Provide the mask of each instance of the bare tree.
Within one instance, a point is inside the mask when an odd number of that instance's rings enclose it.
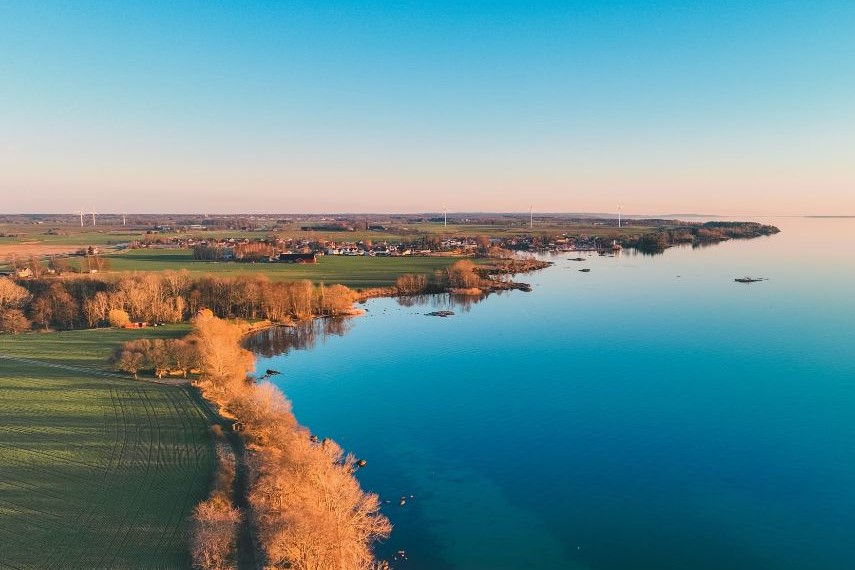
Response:
[[[6,277],[0,277],[0,310],[15,308],[21,309],[25,304],[29,302],[32,296],[28,290],[20,286],[11,279]]]
[[[192,339],[174,339],[169,341],[167,347],[171,354],[171,358],[176,369],[181,371],[185,379],[190,371],[199,367],[199,359],[197,347]]]
[[[41,326],[46,330],[47,330],[53,318],[53,305],[48,297],[44,296],[36,296],[30,306],[30,312],[33,322]]]
[[[115,357],[114,365],[117,370],[128,372],[137,378],[138,372],[143,368],[145,361],[145,356],[143,352],[134,347],[126,347]]]
[[[482,279],[475,271],[476,265],[470,260],[464,259],[455,263],[447,269],[449,285],[456,288],[469,288],[478,287],[481,283]]]
[[[44,273],[44,267],[42,263],[36,255],[31,255],[26,266],[30,269],[32,277],[37,278],[41,278]]]
[[[234,556],[237,529],[241,519],[240,511],[232,505],[218,496],[198,504],[195,508],[191,520],[191,551],[194,567],[204,570],[235,570],[237,566]]]
[[[15,334],[31,329],[31,323],[20,309],[6,309],[1,311],[0,312],[0,332],[5,332]]]
[[[427,288],[427,275],[405,274],[397,278],[396,283],[396,287],[399,293],[405,295],[411,295],[425,292]]]
[[[240,346],[243,330],[239,327],[217,318],[209,311],[201,311],[194,319],[195,331],[193,336],[198,352],[200,365],[205,375],[200,381],[201,386],[215,401],[228,402],[232,395],[239,392],[253,364],[252,354]]]

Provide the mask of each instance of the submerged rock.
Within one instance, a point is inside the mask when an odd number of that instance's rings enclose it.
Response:
[[[435,311],[427,313],[425,314],[428,316],[447,317],[452,316],[455,314],[453,311],[447,310],[443,310],[439,311]]]

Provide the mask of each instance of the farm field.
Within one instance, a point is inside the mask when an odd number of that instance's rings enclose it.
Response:
[[[266,232],[233,230],[209,230],[190,234],[174,232],[162,232],[154,234],[146,234],[147,228],[140,227],[102,226],[92,227],[87,220],[87,226],[81,227],[74,223],[52,223],[41,225],[21,223],[0,223],[0,245],[10,245],[27,243],[51,245],[75,245],[79,246],[98,245],[103,246],[141,240],[159,238],[165,239],[195,235],[213,238],[248,238],[264,236]]]
[[[190,250],[138,249],[107,257],[110,271],[151,271],[188,269],[193,272],[223,275],[262,274],[273,280],[298,280],[305,279],[328,284],[343,284],[356,289],[393,285],[398,276],[407,273],[418,273],[429,274],[436,270],[445,268],[461,258],[455,257],[378,257],[318,256],[318,264],[216,262],[193,260]]]
[[[105,328],[71,331],[52,332],[48,333],[34,332],[17,335],[0,335],[0,354],[58,364],[92,368],[106,371],[110,370],[108,359],[113,349],[124,342],[140,338],[158,338],[163,339],[183,337],[191,331],[190,323],[183,323],[142,329],[123,329]]]
[[[0,358],[0,521],[0,568],[189,568],[186,540],[187,519],[193,506],[206,495],[214,465],[206,414],[187,387],[155,384],[54,367],[31,364]],[[0,337],[0,355],[46,361],[54,364],[106,368],[106,357],[120,341],[143,336],[179,336],[187,330],[177,326],[135,331],[80,331]]]
[[[496,237],[545,233],[550,234],[564,233],[594,235],[610,238],[649,231],[650,225],[636,225],[633,220],[625,220],[623,227],[618,229],[614,224],[599,221],[536,221],[533,228],[518,222],[498,223],[494,224],[450,223],[446,226],[440,223],[430,222],[407,224],[394,224],[383,230],[330,231],[321,229],[309,231],[301,229],[302,223],[287,224],[275,231],[230,230],[226,229],[191,230],[187,232],[163,232],[148,234],[145,227],[101,226],[93,227],[88,224],[83,228],[73,223],[52,223],[41,225],[22,223],[0,223],[0,247],[28,245],[68,249],[69,246],[107,246],[134,241],[161,240],[192,237],[201,239],[260,238],[269,235],[275,235],[282,238],[303,238],[339,241],[360,241],[368,239],[378,242],[388,241],[393,242],[406,238],[431,235],[472,236],[481,234]]]

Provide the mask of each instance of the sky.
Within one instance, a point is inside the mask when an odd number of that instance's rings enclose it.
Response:
[[[588,1],[504,0],[350,1],[77,1],[0,0],[0,213],[73,212],[81,208],[100,212],[297,213],[479,211],[607,212],[647,214],[690,213],[732,215],[855,214],[855,1]]]

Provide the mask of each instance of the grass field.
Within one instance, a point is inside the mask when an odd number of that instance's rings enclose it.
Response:
[[[373,257],[319,256],[317,264],[261,263],[215,262],[193,260],[190,250],[139,249],[108,256],[110,271],[157,271],[167,269],[179,270],[185,268],[193,272],[228,275],[261,273],[273,280],[294,280],[307,279],[328,284],[340,283],[355,288],[378,287],[392,285],[398,276],[407,273],[431,274],[434,270],[446,268],[460,258],[449,257]]]
[[[107,360],[112,350],[123,342],[143,337],[148,338],[181,338],[191,331],[191,324],[175,324],[166,326],[141,329],[115,329],[109,328],[45,333],[35,332],[17,335],[0,335],[0,353],[15,357],[29,358],[46,362],[105,370],[110,370]]]
[[[193,506],[206,495],[214,464],[206,417],[186,388],[133,381],[0,359],[0,545],[0,568],[189,568],[186,542],[187,518]],[[105,359],[118,342],[143,335],[176,336],[186,333],[186,327],[169,327],[139,331],[84,331],[0,337],[0,354],[70,365],[106,368]]]

